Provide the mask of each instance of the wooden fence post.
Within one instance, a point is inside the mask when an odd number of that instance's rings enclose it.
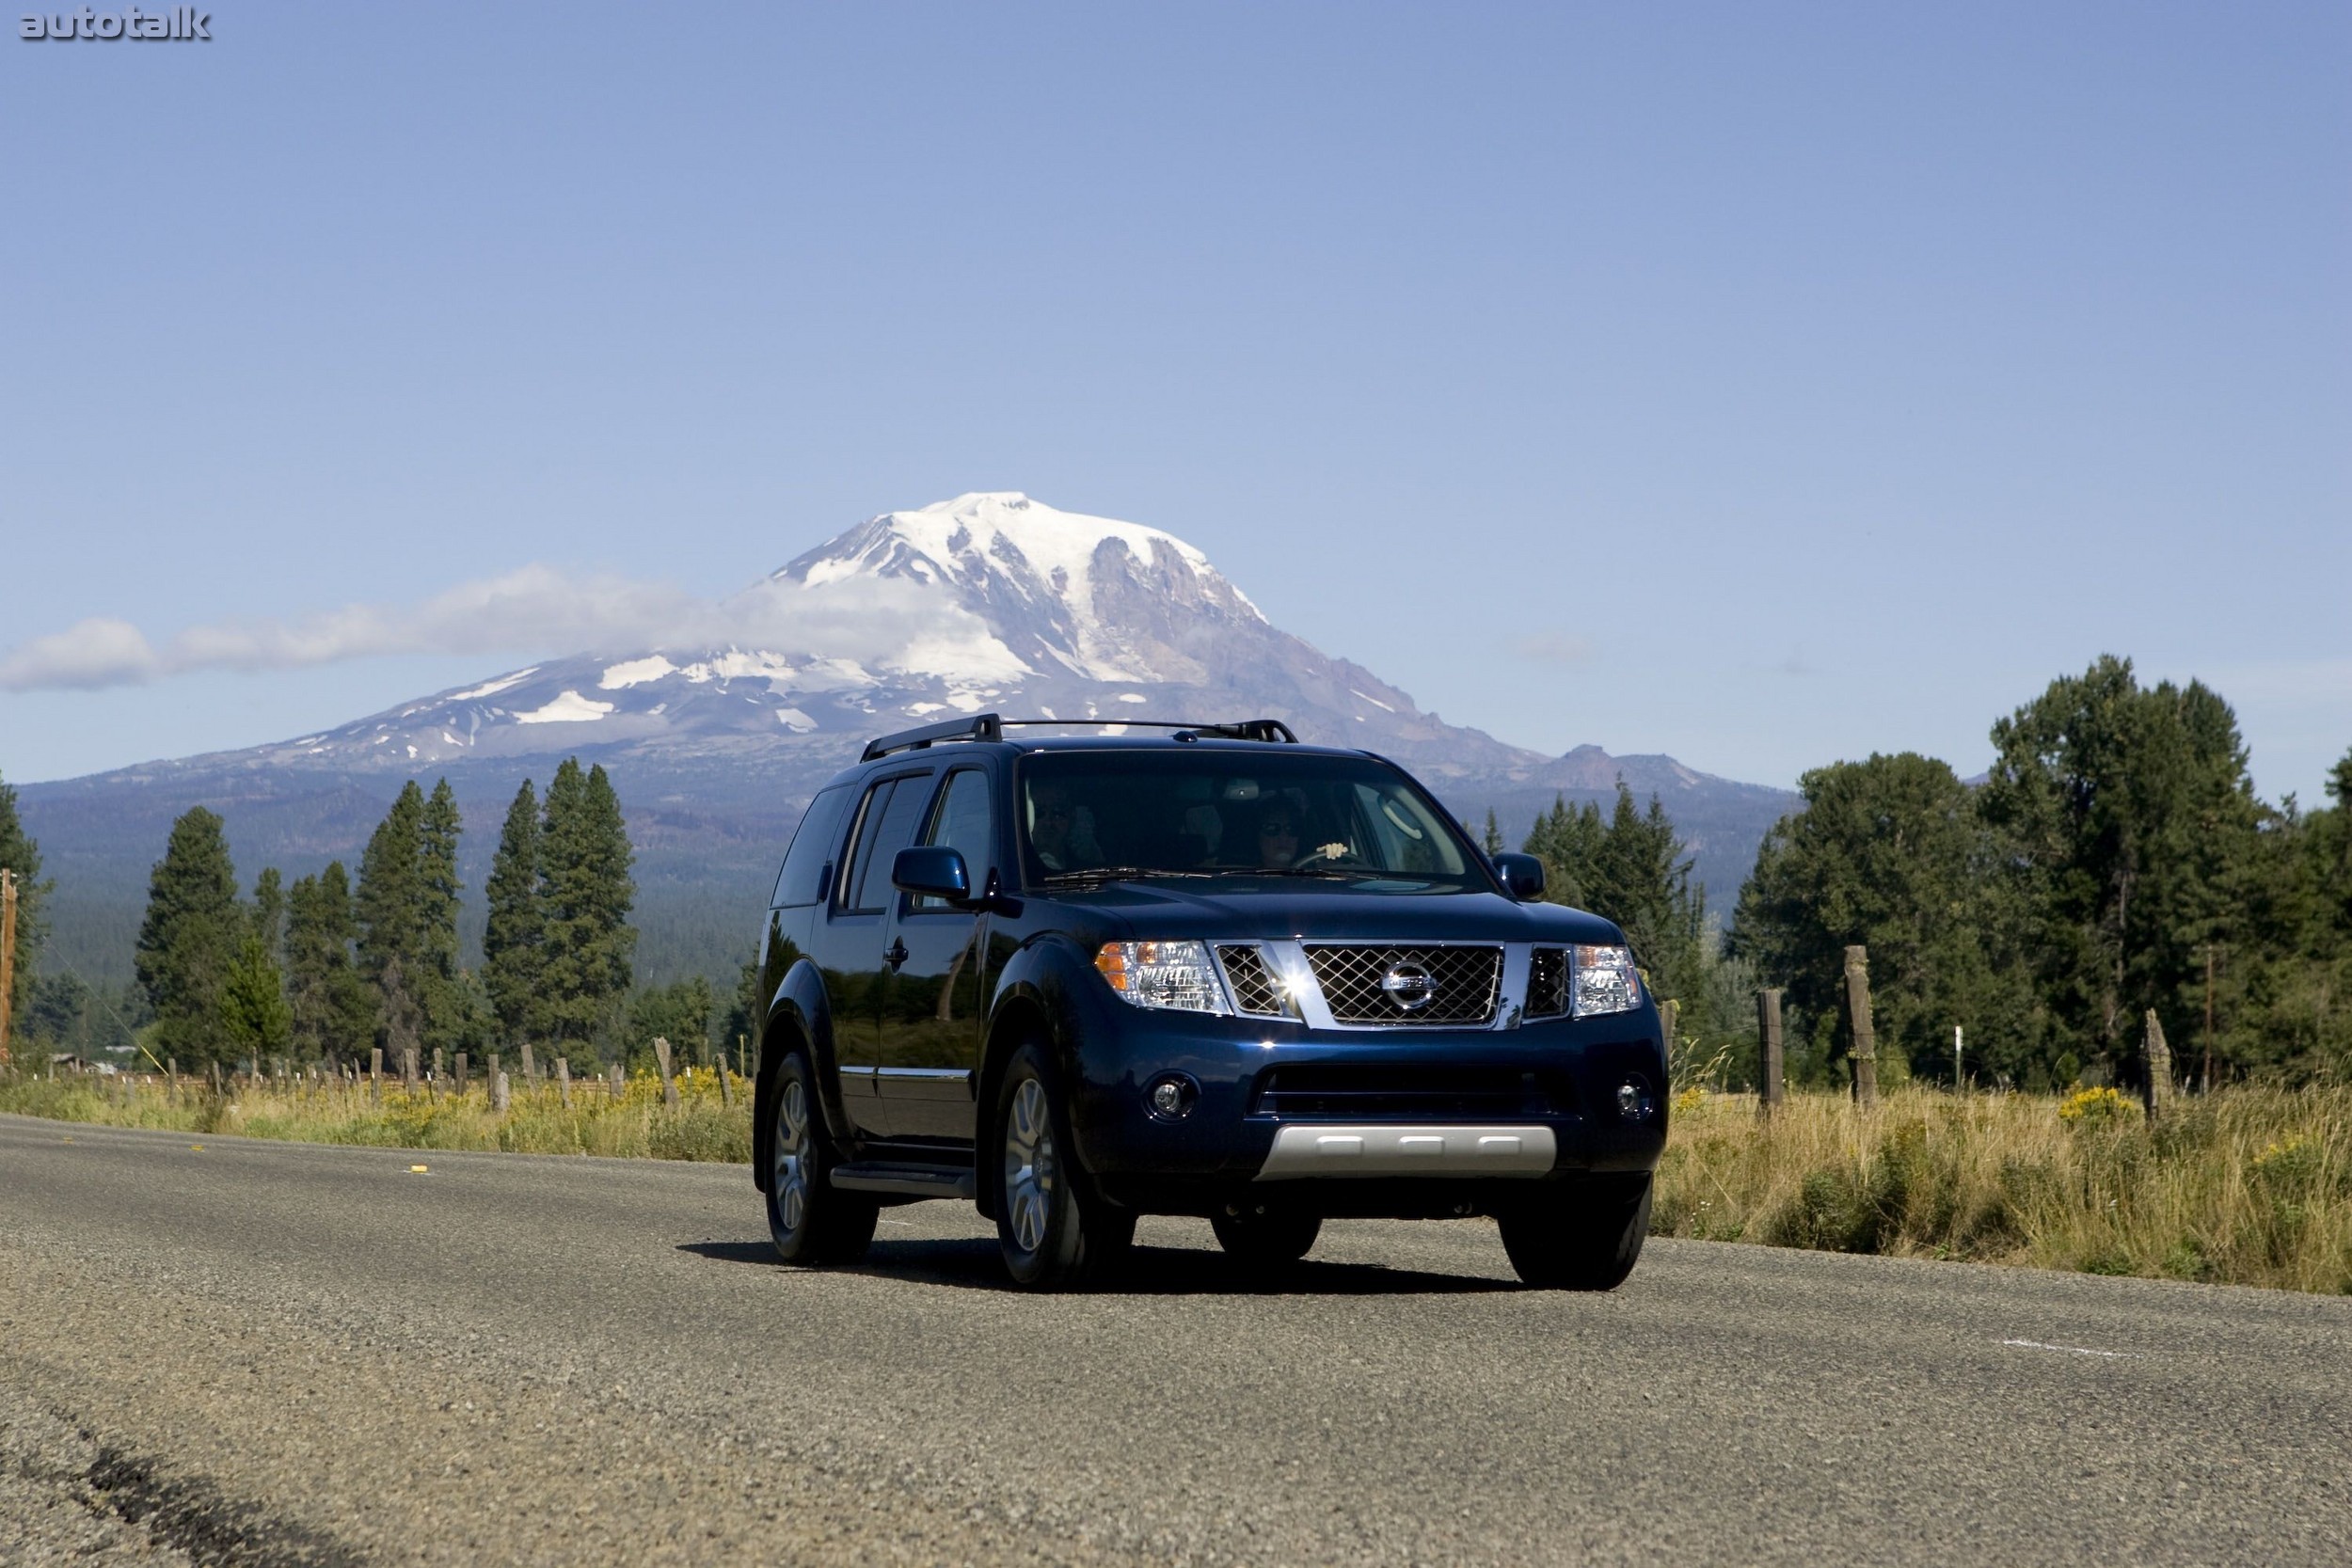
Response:
[[[12,997],[15,958],[18,891],[14,871],[0,866],[0,1070],[10,1065],[9,1042],[12,1021]]]
[[[380,1101],[383,1057],[382,1047],[373,1047],[371,1051],[368,1075],[372,1101]]]
[[[508,1075],[499,1069],[494,1055],[489,1072],[488,1083],[492,1105],[496,1113],[502,1117],[508,1113],[511,1105],[511,1089]]]
[[[485,1091],[491,1096],[495,1108],[502,1112],[505,1106],[498,1101],[497,1084],[501,1075],[501,1057],[500,1053],[492,1052],[487,1053],[485,1074]]]
[[[624,1097],[626,1090],[626,1069],[622,1062],[616,1061],[611,1065],[608,1079],[610,1097],[616,1103]]]
[[[167,1057],[167,1102],[177,1101],[179,1079],[176,1055]]]
[[[532,1044],[526,1039],[520,1046],[523,1077],[527,1085],[535,1085],[538,1081],[538,1073]]]
[[[715,1067],[723,1107],[732,1108],[734,1101],[726,1054],[722,1044],[714,1049]]]
[[[746,1037],[739,1034],[737,1065],[739,1075],[748,1078],[752,1075],[748,1061],[748,1045]]]
[[[454,1089],[458,1096],[463,1097],[468,1090],[469,1066],[469,1053],[460,1051],[454,1053],[453,1078]]]
[[[1781,988],[1762,988],[1755,993],[1758,1023],[1760,1051],[1759,1076],[1759,1105],[1761,1113],[1768,1117],[1784,1098],[1784,1049]]]
[[[1875,1041],[1868,980],[1867,946],[1856,944],[1844,949],[1844,980],[1851,1031],[1855,1095],[1858,1103],[1867,1110],[1878,1104]]]
[[[2167,1107],[2172,1092],[2170,1053],[2157,1013],[2152,1007],[2145,1012],[2145,1032],[2146,1079],[2144,1102],[2148,1117],[2153,1120],[2162,1114]]]
[[[419,1049],[414,1046],[403,1047],[402,1055],[403,1086],[405,1091],[413,1093],[418,1085],[420,1070]]]
[[[559,1056],[556,1061],[556,1071],[561,1107],[566,1110],[571,1108],[571,1085],[567,1057]]]
[[[665,1037],[657,1036],[653,1042],[658,1068],[662,1084],[665,1105],[674,1109],[679,1105],[679,1098],[673,1076],[672,1047]]]

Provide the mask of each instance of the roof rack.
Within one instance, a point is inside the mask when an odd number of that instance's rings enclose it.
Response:
[[[985,713],[967,719],[944,721],[882,736],[867,741],[860,761],[871,761],[900,751],[929,748],[934,741],[946,740],[997,741],[1002,739],[1003,721],[996,713]]]
[[[1281,721],[1266,718],[1224,723],[1103,718],[1076,720],[1019,720],[1000,721],[1003,728],[1052,726],[1155,728],[1174,731],[1176,739],[1220,738],[1280,744],[1299,744],[1297,736]]]
[[[1093,727],[1156,728],[1173,731],[1176,740],[1195,740],[1204,737],[1277,744],[1299,744],[1298,737],[1282,721],[1267,718],[1223,723],[1118,719],[1044,720],[1004,720],[994,712],[945,721],[869,739],[859,760],[872,761],[901,751],[927,749],[936,740],[1001,741],[1006,729],[1016,727]]]

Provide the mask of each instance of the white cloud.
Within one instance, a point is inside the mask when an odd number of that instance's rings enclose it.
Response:
[[[945,639],[970,647],[990,639],[984,622],[915,581],[858,578],[815,587],[773,579],[723,600],[702,599],[674,586],[606,575],[580,577],[536,563],[500,577],[459,584],[422,601],[405,605],[359,604],[292,618],[238,618],[190,626],[157,643],[126,620],[97,616],[0,653],[0,690],[87,689],[145,683],[201,670],[291,670],[391,654],[566,654],[591,648],[621,653],[751,647],[866,662],[892,661],[920,641]]]
[[[1517,657],[1533,662],[1572,666],[1594,658],[1597,650],[1588,640],[1563,632],[1553,631],[1515,635],[1506,640],[1507,650]]]

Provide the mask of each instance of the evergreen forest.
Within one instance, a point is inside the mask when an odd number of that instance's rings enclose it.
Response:
[[[1756,1074],[1757,989],[1782,990],[1790,1083],[1837,1087],[1851,1072],[1841,982],[1845,948],[1867,947],[1880,1077],[2028,1088],[2143,1082],[2144,1019],[2160,1020],[2178,1077],[2193,1086],[2256,1080],[2291,1085],[2352,1077],[2352,751],[2334,766],[2322,806],[2259,799],[2231,706],[2202,683],[2142,685],[2128,660],[2104,657],[1993,723],[1991,769],[1968,781],[1944,761],[1909,752],[1831,763],[1803,776],[1802,805],[1768,832],[1726,925],[1710,920],[1684,838],[1656,798],[1644,806],[1621,784],[1613,809],[1556,801],[1523,839],[1547,868],[1547,898],[1597,911],[1623,926],[1656,995],[1676,1001],[1675,1077],[1741,1087]],[[362,1064],[379,1047],[388,1066],[522,1045],[585,1062],[644,1061],[657,1034],[693,1056],[753,1035],[758,1002],[749,964],[727,995],[698,975],[662,986],[639,985],[629,832],[606,770],[570,759],[512,799],[480,898],[486,911],[479,964],[460,961],[458,846],[466,828],[447,781],[405,785],[351,868],[338,861],[286,886],[274,867],[240,881],[220,816],[199,805],[178,818],[151,877],[132,986],[111,990],[42,961],[43,905],[55,888],[0,783],[0,860],[19,887],[17,957],[8,1002],[20,1058],[56,1053],[198,1070],[265,1058]],[[739,952],[699,965],[703,974],[733,970]],[[1486,847],[1504,847],[1489,814]]]

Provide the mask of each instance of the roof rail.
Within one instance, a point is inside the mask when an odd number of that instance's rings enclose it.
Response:
[[[959,720],[940,722],[882,736],[868,741],[859,760],[871,761],[901,751],[929,748],[934,741],[946,740],[997,741],[1002,739],[1002,720],[993,712]]]
[[[1297,736],[1281,721],[1263,718],[1227,723],[1139,720],[1118,718],[1096,718],[1080,720],[1023,720],[1000,721],[1000,727],[1096,727],[1157,728],[1174,731],[1178,739],[1206,737],[1298,745]]]

